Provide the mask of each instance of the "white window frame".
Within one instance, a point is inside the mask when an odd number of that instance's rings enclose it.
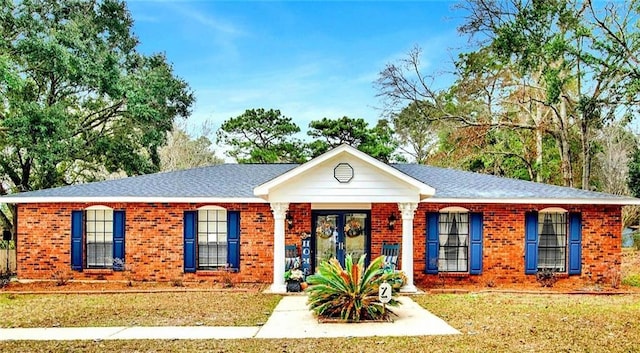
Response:
[[[213,270],[228,267],[228,226],[227,209],[217,206],[204,206],[197,209],[196,246],[196,270]]]
[[[451,273],[469,273],[470,243],[470,214],[468,209],[455,206],[439,209],[438,230],[438,272]],[[450,240],[450,233],[454,218],[456,222],[457,232],[456,231],[458,245],[454,247],[445,246]],[[450,255],[455,255],[455,259],[449,259]]]
[[[106,206],[98,205],[87,207],[84,211],[85,216],[84,225],[85,264],[87,269],[96,268],[113,268],[113,252],[114,236],[113,232],[114,216],[114,210]]]
[[[567,273],[568,250],[569,214],[567,210],[559,207],[549,207],[538,212],[538,241],[537,268],[539,272],[544,270],[561,273]],[[555,238],[549,238],[551,235],[543,234],[549,226],[555,235]],[[559,262],[557,261],[550,262],[550,256],[560,260]],[[564,219],[562,223],[558,222],[558,218]],[[547,244],[555,242],[559,245],[551,245]],[[542,245],[542,243],[547,243],[546,245]],[[541,254],[547,254],[544,256]]]

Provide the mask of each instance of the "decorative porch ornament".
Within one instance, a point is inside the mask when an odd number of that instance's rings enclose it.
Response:
[[[286,283],[286,288],[287,292],[298,292],[302,291],[301,284],[304,278],[303,271],[298,268],[295,269],[287,270],[284,275]]]

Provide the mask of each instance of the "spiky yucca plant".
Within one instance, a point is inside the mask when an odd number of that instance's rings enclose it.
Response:
[[[344,270],[337,259],[333,258],[320,264],[316,274],[307,277],[307,282],[310,286],[306,291],[309,295],[308,302],[311,308],[318,316],[328,318],[338,318],[346,321],[379,320],[388,318],[390,310],[384,308],[378,297],[379,285],[384,282],[391,282],[395,293],[404,282],[405,277],[402,272],[383,271],[384,256],[379,257],[372,261],[366,269],[364,267],[366,255],[361,256],[357,264],[354,264],[351,255],[346,255]],[[400,303],[394,296],[386,306],[398,306]]]

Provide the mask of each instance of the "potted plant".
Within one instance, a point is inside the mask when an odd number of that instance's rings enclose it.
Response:
[[[299,292],[302,290],[301,286],[301,282],[303,282],[304,277],[303,272],[298,268],[294,268],[296,269],[291,269],[286,271],[284,275],[286,286],[287,292]]]

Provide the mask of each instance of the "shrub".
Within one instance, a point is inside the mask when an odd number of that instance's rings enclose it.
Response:
[[[11,277],[12,276],[8,273],[0,273],[0,289],[3,288],[9,284]]]
[[[15,241],[12,240],[8,241],[4,240],[0,240],[0,249],[4,250],[9,249],[11,250],[15,249]]]
[[[310,308],[320,317],[340,319],[345,321],[378,320],[388,319],[391,312],[379,301],[378,294],[379,285],[384,282],[389,282],[392,286],[394,295],[404,283],[405,277],[402,272],[390,271],[385,272],[383,268],[384,256],[376,257],[365,270],[364,265],[366,255],[361,256],[357,264],[354,264],[351,255],[346,255],[344,270],[336,258],[320,263],[317,274],[307,276],[309,299]],[[387,305],[396,307],[400,304],[395,295]]]
[[[119,258],[114,258],[113,261],[113,265],[112,267],[114,271],[122,271],[124,276],[128,282],[127,285],[130,287],[134,286],[133,285],[133,281],[132,270],[131,266],[126,264],[125,259]]]
[[[539,270],[536,274],[536,280],[540,283],[542,287],[553,287],[553,286],[557,281],[556,273],[551,269],[545,268],[546,269]]]
[[[633,235],[633,245],[635,249],[640,251],[640,232],[634,232]]]
[[[605,277],[609,280],[611,287],[617,289],[620,287],[621,281],[621,274],[619,270],[609,269],[611,270],[606,271],[605,273]]]
[[[57,268],[51,272],[51,276],[52,278],[55,282],[57,286],[64,286],[73,278],[72,273],[71,271],[67,269]]]

